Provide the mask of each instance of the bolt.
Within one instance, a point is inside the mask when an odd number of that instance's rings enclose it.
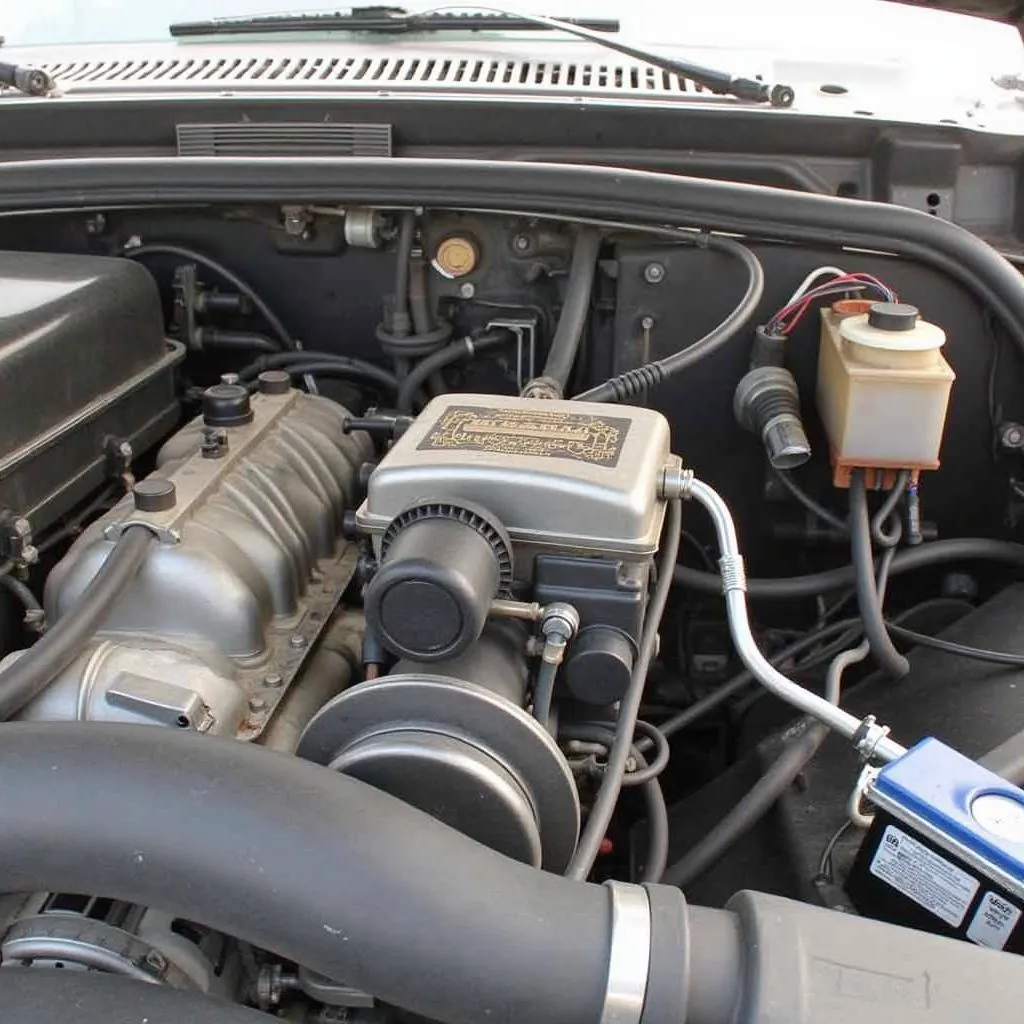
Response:
[[[265,686],[272,688],[280,688],[283,684],[283,678],[278,672],[270,672],[265,675],[263,681]]]
[[[97,213],[86,219],[85,225],[87,234],[91,236],[96,236],[102,234],[106,226],[106,216],[102,213]]]
[[[517,234],[513,240],[513,248],[517,251],[522,253],[527,251],[531,248],[532,242],[530,237],[525,234]]]
[[[999,441],[1002,447],[1009,450],[1014,450],[1024,447],[1024,427],[1017,423],[1009,422],[1000,426],[999,431]]]
[[[294,649],[300,649],[304,648],[306,644],[306,639],[302,636],[297,634],[291,636],[289,640],[289,645]]]
[[[129,441],[121,441],[117,447],[117,454],[127,462],[130,462],[133,456],[133,448]]]
[[[20,517],[13,522],[13,528],[16,534],[20,538],[31,537],[31,527],[29,522],[26,518]]]
[[[643,275],[646,282],[653,285],[660,284],[665,278],[666,274],[666,270],[663,264],[656,262],[651,262],[644,267]]]
[[[32,565],[38,563],[39,555],[38,549],[34,546],[29,544],[24,546],[21,553],[20,562],[24,565]]]
[[[654,326],[655,321],[653,317],[649,315],[645,315],[640,322],[641,328],[645,331],[650,331]]]
[[[222,384],[233,385],[238,384],[240,380],[238,373],[225,373],[220,376],[220,381]]]
[[[465,282],[459,286],[459,294],[462,299],[472,299],[475,295],[476,288],[472,282]]]
[[[158,951],[154,949],[150,949],[145,956],[145,964],[157,972],[161,973],[166,970],[168,964],[166,958]]]
[[[251,712],[258,713],[265,711],[267,706],[266,700],[262,697],[255,695],[248,698],[248,706]]]

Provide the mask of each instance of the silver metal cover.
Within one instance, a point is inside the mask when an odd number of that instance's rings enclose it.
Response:
[[[198,419],[174,436],[159,454],[157,476],[172,481],[178,498],[172,508],[147,513],[134,508],[130,496],[89,527],[48,576],[45,599],[48,620],[54,621],[76,602],[107,556],[114,540],[129,524],[144,524],[158,537],[138,575],[112,607],[95,642],[19,715],[26,719],[144,721],[251,739],[260,733],[329,617],[354,572],[358,551],[340,538],[342,514],[353,505],[358,468],[373,452],[366,434],[343,432],[348,412],[334,402],[293,391],[281,395],[257,394],[252,397],[253,422],[223,429],[228,443],[220,458],[206,458],[201,451],[204,424]]]
[[[656,494],[659,470],[679,463],[670,453],[670,426],[661,414],[644,408],[487,395],[454,394],[435,398],[386,456],[370,479],[367,498],[356,515],[361,526],[379,538],[394,517],[421,499],[463,500],[481,505],[499,517],[516,546],[645,558],[656,552],[665,507]]]

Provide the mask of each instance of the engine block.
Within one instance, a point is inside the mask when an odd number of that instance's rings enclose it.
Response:
[[[86,530],[48,577],[45,599],[48,620],[53,621],[74,604],[102,564],[122,529],[142,523],[159,537],[137,577],[111,609],[104,626],[85,651],[19,717],[34,720],[95,720],[158,723],[251,740],[260,734],[354,574],[358,550],[340,537],[343,512],[355,506],[358,469],[373,453],[367,435],[345,433],[346,410],[335,403],[290,389],[285,374],[267,373],[261,380],[261,393],[252,396],[239,384],[222,384],[206,390],[203,413],[162,447],[154,474],[136,485],[135,492]]]

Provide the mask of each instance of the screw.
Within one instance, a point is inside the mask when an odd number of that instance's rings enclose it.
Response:
[[[650,262],[644,269],[643,274],[645,281],[650,284],[658,284],[662,282],[667,274],[663,264],[656,262]]]
[[[272,688],[277,688],[283,686],[283,678],[278,672],[271,672],[266,674],[263,680],[265,686]]]
[[[465,282],[459,286],[459,295],[464,299],[472,299],[475,295],[476,290],[474,284],[470,282]]]
[[[297,634],[291,636],[289,640],[289,645],[295,649],[300,649],[306,646],[306,639],[302,636]]]
[[[267,706],[266,700],[262,697],[253,695],[248,699],[248,706],[251,712],[255,713],[259,713],[265,710]]]
[[[513,246],[516,251],[521,252],[527,252],[531,247],[531,238],[525,234],[517,234],[513,240]]]

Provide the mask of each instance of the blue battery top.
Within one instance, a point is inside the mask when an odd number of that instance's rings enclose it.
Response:
[[[882,768],[872,788],[893,803],[906,809],[1015,878],[1024,882],[1024,790],[1012,785],[968,758],[934,738],[928,738],[911,748],[906,754]]]

